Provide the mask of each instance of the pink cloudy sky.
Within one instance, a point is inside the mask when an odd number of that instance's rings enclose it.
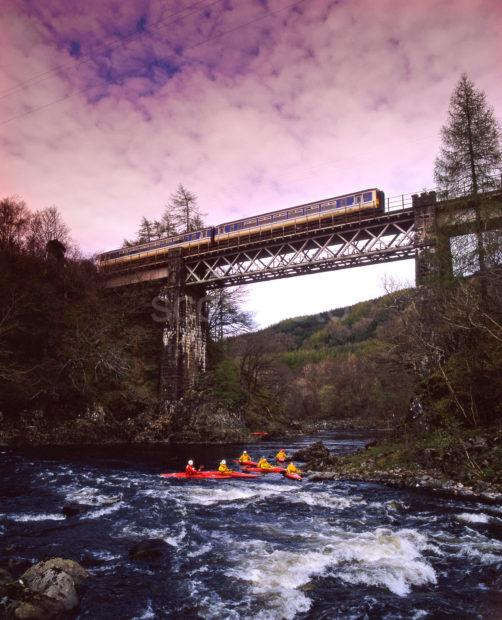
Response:
[[[432,186],[432,168],[452,89],[463,70],[469,74],[502,119],[502,2],[498,0],[300,0],[88,0],[80,4],[59,0],[5,0],[1,3],[0,128],[1,196],[18,193],[34,209],[56,204],[73,230],[73,236],[87,254],[113,248],[135,233],[140,216],[157,217],[166,199],[180,181],[196,193],[210,224],[377,185],[390,196]],[[402,281],[413,281],[413,263],[409,261],[249,286],[249,304],[261,326],[289,316],[328,309],[381,294],[384,273]]]

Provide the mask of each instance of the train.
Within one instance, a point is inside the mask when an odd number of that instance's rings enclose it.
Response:
[[[385,201],[384,192],[376,188],[372,188],[315,202],[275,211],[210,227],[133,246],[110,251],[102,254],[98,258],[98,268],[105,269],[138,260],[153,258],[167,253],[174,248],[186,248],[210,246],[227,240],[248,237],[268,231],[296,226],[315,221],[331,220],[335,217],[363,211],[371,211],[376,212],[384,210]]]

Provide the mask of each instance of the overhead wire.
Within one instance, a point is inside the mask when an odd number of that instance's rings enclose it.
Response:
[[[296,1],[275,11],[267,11],[265,14],[248,21],[235,27],[222,32],[184,48],[183,53],[201,46],[207,43],[221,38],[227,35],[235,32],[252,24],[290,9],[306,2],[306,0],[296,0]],[[30,115],[42,109],[47,108],[63,101],[81,92],[88,90],[88,86],[71,90],[68,94],[56,100],[32,108],[20,114],[8,118],[0,123],[0,127],[13,121]]]

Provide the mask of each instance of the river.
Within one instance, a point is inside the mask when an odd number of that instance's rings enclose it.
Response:
[[[256,480],[184,481],[161,479],[158,473],[183,469],[188,457],[212,469],[221,458],[234,459],[244,447],[255,457],[272,457],[280,446],[294,451],[318,438],[303,438],[281,444],[269,441],[247,446],[62,447],[0,450],[0,566],[9,556],[34,561],[58,555],[87,563],[91,575],[83,592],[77,618],[99,620],[198,619],[298,619],[502,618],[502,508],[437,497],[418,490],[398,490],[378,484],[355,482],[294,482],[272,474]],[[128,549],[145,538],[162,538],[169,544],[169,553],[160,563],[142,564],[128,560]],[[326,445],[337,453],[350,452],[364,445],[364,438],[349,433],[323,435]],[[88,513],[67,519],[60,513],[63,505],[72,500],[89,505]]]

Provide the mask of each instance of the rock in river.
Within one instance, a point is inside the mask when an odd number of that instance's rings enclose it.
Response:
[[[129,559],[137,561],[149,561],[162,559],[169,552],[169,545],[162,539],[147,539],[140,542],[129,550]]]
[[[0,586],[0,616],[7,618],[42,620],[60,617],[77,607],[79,603],[77,592],[78,587],[88,575],[87,571],[74,561],[60,558],[53,558],[44,562],[40,562],[27,570],[20,579]]]

